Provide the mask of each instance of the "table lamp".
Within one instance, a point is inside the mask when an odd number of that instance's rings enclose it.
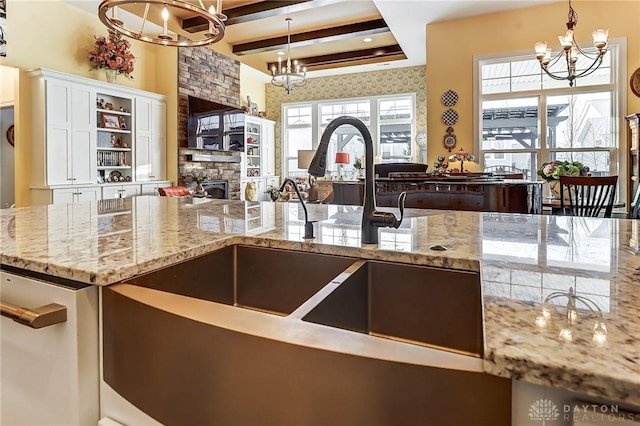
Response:
[[[459,151],[449,156],[449,161],[460,161],[460,173],[464,173],[464,161],[474,162],[476,161],[476,157],[474,154],[466,152],[461,148]]]
[[[339,167],[339,180],[343,180],[343,170],[344,164],[350,164],[350,154],[347,152],[337,152],[335,158],[335,162]]]
[[[297,166],[300,169],[308,170],[309,167],[314,156],[315,156],[316,150],[298,150],[298,162]],[[308,175],[309,188],[308,195],[308,201],[317,201],[318,192],[316,186],[314,185],[315,179],[312,175]]]

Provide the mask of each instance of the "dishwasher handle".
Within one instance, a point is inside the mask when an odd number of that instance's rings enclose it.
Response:
[[[14,320],[19,323],[36,329],[45,327],[67,321],[67,308],[59,304],[53,303],[32,309],[27,309],[12,305],[4,302],[0,302],[0,314]]]

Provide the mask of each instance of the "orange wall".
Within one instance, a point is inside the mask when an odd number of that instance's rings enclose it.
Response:
[[[443,22],[427,25],[427,70],[426,74],[427,92],[428,164],[433,164],[437,156],[449,154],[441,144],[447,126],[441,122],[441,114],[446,109],[441,102],[441,95],[450,88],[459,93],[459,100],[454,108],[460,116],[454,128],[459,147],[475,152],[477,145],[473,138],[473,56],[527,51],[534,57],[533,44],[538,41],[548,41],[551,47],[557,43],[557,35],[564,33],[569,4],[564,1],[548,5]],[[608,1],[574,0],[572,4],[579,17],[576,35],[578,42],[587,42],[591,40],[591,32],[597,28],[609,28],[609,38],[627,37],[627,76],[640,66],[640,1]],[[623,115],[640,111],[640,99],[627,89],[627,109]],[[620,132],[625,138],[626,132]]]

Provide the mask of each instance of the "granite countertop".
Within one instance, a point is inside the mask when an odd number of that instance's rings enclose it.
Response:
[[[97,285],[107,285],[236,243],[324,253],[481,272],[485,325],[484,370],[488,373],[568,390],[640,407],[640,221],[435,210],[406,210],[405,220],[399,229],[381,228],[379,245],[360,246],[361,207],[308,204],[310,219],[316,220],[316,240],[303,241],[303,216],[301,206],[295,203],[247,203],[239,201],[144,196],[67,205],[52,205],[0,210],[1,264]],[[607,333],[605,342],[593,342],[594,319],[582,303],[576,305],[579,314],[570,340],[559,337],[567,301],[564,296],[553,300],[551,321],[544,329],[535,325],[545,297],[554,292],[567,292],[570,288],[601,310]],[[433,245],[444,245],[447,251],[430,250]]]

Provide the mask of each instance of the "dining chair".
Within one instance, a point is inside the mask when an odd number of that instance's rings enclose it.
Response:
[[[162,187],[158,188],[158,192],[160,196],[176,197],[180,197],[191,196],[191,194],[187,188],[182,186],[173,186],[171,187]]]
[[[633,219],[640,219],[640,187],[639,185],[636,189],[635,195],[633,196],[633,200],[631,206],[630,218]]]
[[[561,214],[576,216],[596,217],[601,216],[610,219],[614,205],[618,176],[595,177],[587,176],[560,176],[560,196]]]

